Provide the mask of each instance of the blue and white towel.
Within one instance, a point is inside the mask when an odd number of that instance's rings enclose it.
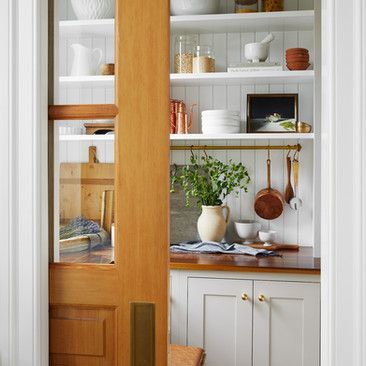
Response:
[[[256,249],[249,246],[235,243],[231,244],[226,243],[208,242],[192,241],[188,241],[179,244],[175,244],[170,246],[170,251],[176,253],[201,253],[212,254],[216,253],[227,254],[242,254],[254,256],[281,256],[273,251],[269,251],[264,249]]]

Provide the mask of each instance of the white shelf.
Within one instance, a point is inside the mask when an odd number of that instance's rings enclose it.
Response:
[[[251,84],[268,84],[275,83],[279,84],[286,83],[312,83],[314,78],[314,70],[306,70],[304,71],[267,71],[236,73],[218,72],[214,73],[192,74],[171,74],[170,78],[171,82],[171,86],[186,86],[209,85],[228,85]]]
[[[314,140],[314,134],[312,133],[305,134],[293,133],[260,133],[254,134],[240,133],[238,134],[174,134],[170,135],[170,141],[174,142],[175,141],[192,141],[215,140],[286,140]],[[60,135],[59,138],[60,141],[114,141],[114,134],[108,135]]]
[[[114,141],[114,137],[113,133],[108,135],[60,135],[59,137],[59,141]]]
[[[80,35],[107,36],[114,37],[114,19],[97,19],[93,20],[75,20],[59,21],[59,35],[62,37]]]
[[[188,86],[211,85],[229,85],[252,84],[269,84],[274,83],[278,84],[287,83],[312,83],[314,78],[314,70],[307,70],[305,71],[266,71],[246,73],[229,73],[225,72],[194,74],[170,74],[171,86]],[[114,76],[106,76],[99,75],[95,76],[63,76],[58,79],[61,87],[77,88],[110,87],[114,87]]]
[[[82,88],[105,87],[114,87],[114,75],[108,75],[107,76],[101,75],[97,75],[95,76],[61,76],[59,79],[59,83],[61,87],[72,87],[76,88],[78,87]]]
[[[233,13],[229,14],[198,15],[184,16],[171,16],[171,29],[172,33],[189,33],[193,34],[200,33],[225,33],[244,32],[291,31],[314,30],[314,10],[303,10],[301,11],[265,12],[242,14],[237,14]]]
[[[303,10],[301,11],[289,11],[264,13],[264,12],[245,14],[237,14],[233,13],[227,14],[200,15],[184,16],[171,16],[171,32],[176,33],[221,33],[265,31],[291,31],[312,30],[314,27],[314,10]],[[61,37],[69,36],[82,35],[114,36],[114,19],[95,19],[93,20],[67,20],[59,22],[59,33]]]
[[[245,133],[241,133],[237,134],[174,134],[170,135],[170,141],[189,141],[212,140],[290,140],[294,139],[305,140],[310,140],[314,139],[314,134],[312,133],[303,134],[299,133],[251,133],[253,134]]]

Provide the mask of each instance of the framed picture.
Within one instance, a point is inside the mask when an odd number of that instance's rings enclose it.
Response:
[[[273,133],[296,132],[296,123],[298,119],[298,94],[249,94],[247,97],[247,133]]]

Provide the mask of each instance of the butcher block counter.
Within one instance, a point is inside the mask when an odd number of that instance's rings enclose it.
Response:
[[[175,253],[170,253],[170,269],[193,270],[222,271],[249,272],[267,272],[305,274],[320,274],[320,258],[313,258],[313,248],[305,247],[300,247],[299,251],[277,251],[282,256],[258,257],[254,257],[246,255],[212,254]]]

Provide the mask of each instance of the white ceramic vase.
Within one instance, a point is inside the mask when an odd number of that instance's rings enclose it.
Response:
[[[198,220],[197,225],[199,235],[202,241],[206,241],[221,242],[225,235],[226,230],[230,217],[230,210],[228,206],[225,205],[221,206],[202,206],[202,212]],[[227,211],[226,218],[224,216],[224,209],[228,210]]]

